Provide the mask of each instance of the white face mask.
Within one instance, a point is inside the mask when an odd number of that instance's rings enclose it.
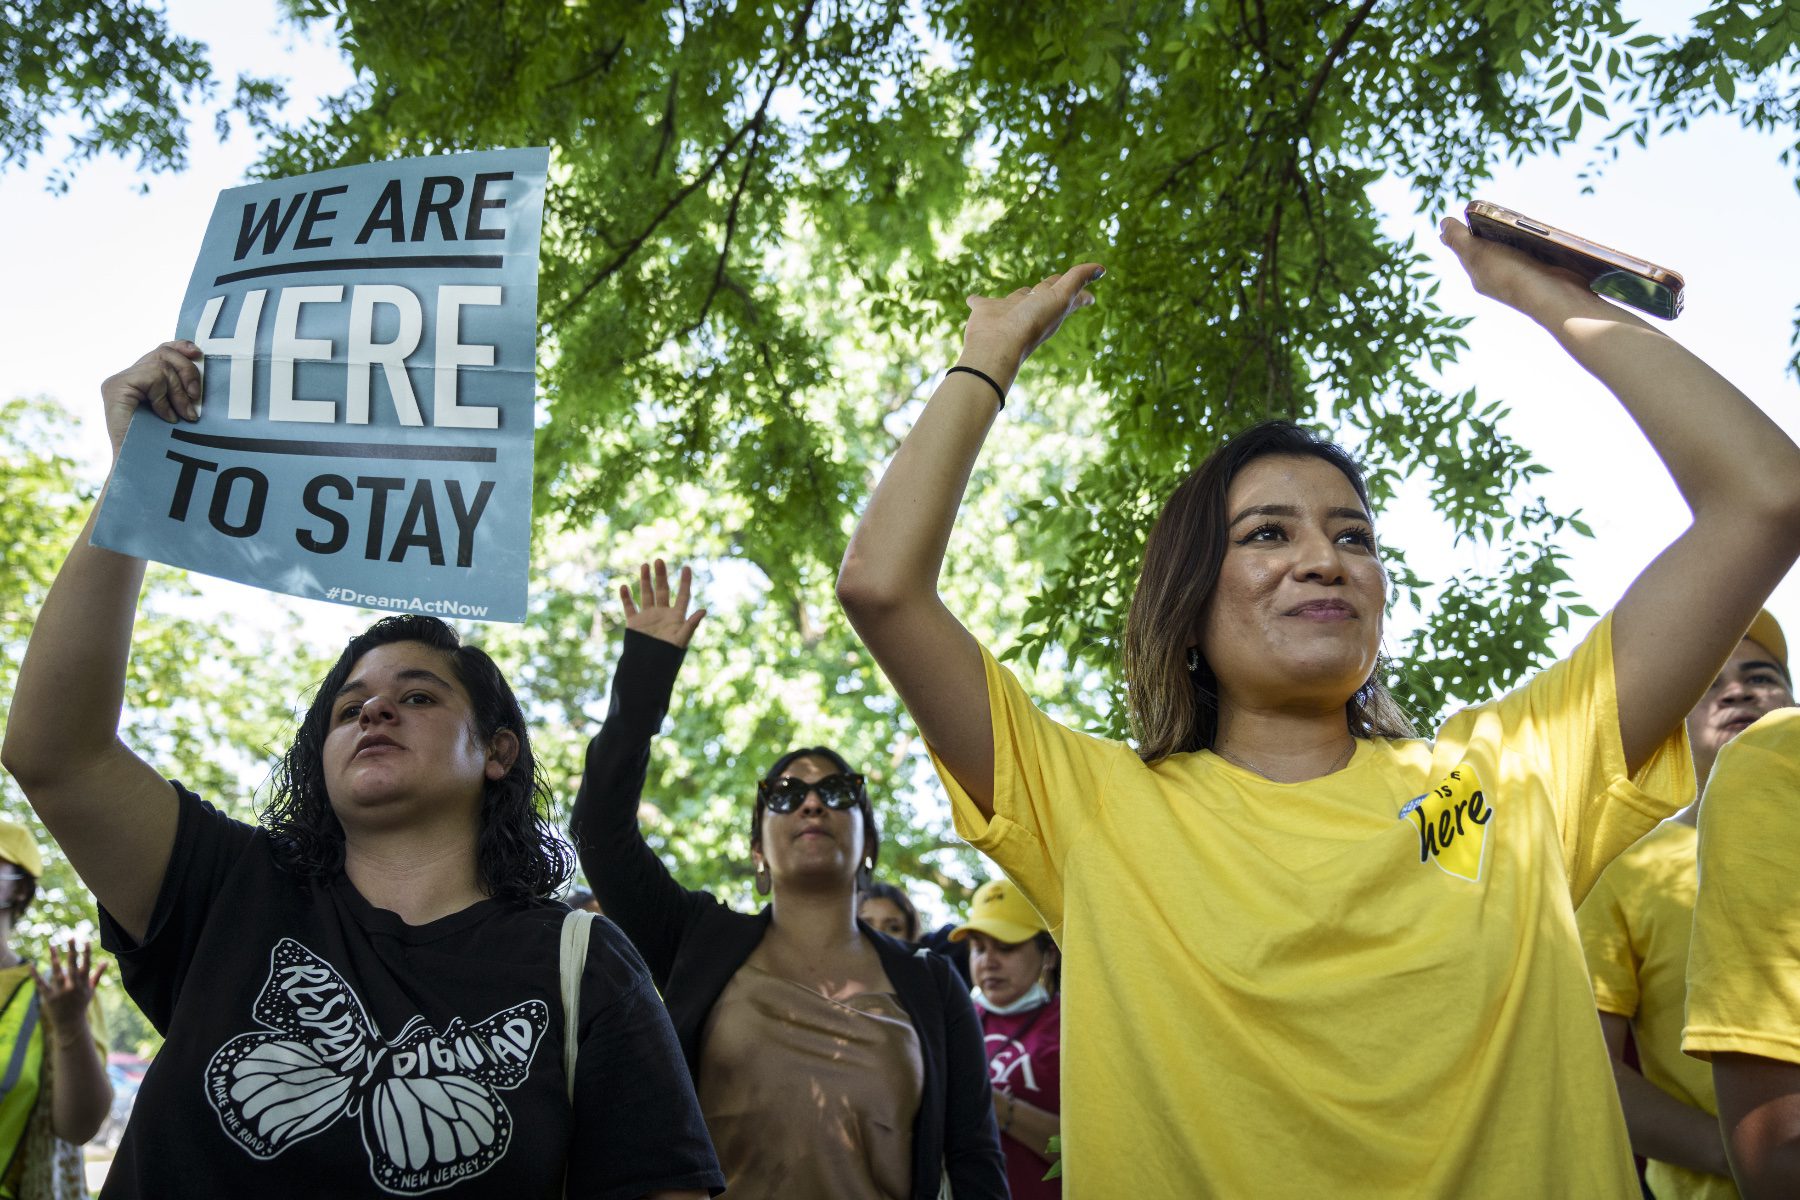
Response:
[[[996,1005],[987,1000],[979,987],[972,989],[972,997],[989,1015],[1008,1016],[1029,1011],[1049,1002],[1050,994],[1044,983],[1040,980],[1018,998],[1006,1005]]]

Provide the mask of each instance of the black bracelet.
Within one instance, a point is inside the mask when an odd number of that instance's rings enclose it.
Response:
[[[992,387],[998,397],[1000,410],[1004,409],[1006,398],[1005,392],[995,380],[984,372],[972,367],[960,365],[956,365],[949,368],[945,374],[961,372],[970,374],[982,380]]]

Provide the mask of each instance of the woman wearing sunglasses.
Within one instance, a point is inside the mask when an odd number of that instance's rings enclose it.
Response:
[[[878,859],[879,834],[863,780],[837,752],[816,746],[783,753],[757,785],[750,837],[757,890],[771,900],[758,914],[736,913],[709,893],[681,887],[643,838],[636,820],[653,738],[661,727],[686,647],[705,614],[689,610],[691,573],[684,567],[673,598],[665,564],[641,567],[638,598],[621,586],[627,629],[607,719],[590,744],[570,827],[582,866],[604,911],[624,929],[645,959],[672,1017],[733,1197],[818,1196],[932,1200],[945,1182],[956,1199],[1007,1196],[980,1028],[973,1005],[946,962],[877,933],[857,919],[857,881]]]

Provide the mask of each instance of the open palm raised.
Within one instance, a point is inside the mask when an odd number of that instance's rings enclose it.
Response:
[[[671,599],[668,568],[660,558],[640,566],[638,595],[635,601],[629,584],[621,585],[619,592],[626,618],[626,628],[685,649],[706,614],[705,608],[688,613],[692,578],[691,569],[685,566],[680,569],[678,588]]]

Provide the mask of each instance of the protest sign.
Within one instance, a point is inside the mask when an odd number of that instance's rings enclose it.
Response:
[[[110,549],[290,594],[380,609],[518,622],[525,616],[532,499],[538,249],[548,152],[542,148],[482,152],[369,164],[224,191],[215,209],[181,310],[177,337],[195,341],[207,355],[201,419],[170,426],[145,408],[132,421],[93,538]]]

